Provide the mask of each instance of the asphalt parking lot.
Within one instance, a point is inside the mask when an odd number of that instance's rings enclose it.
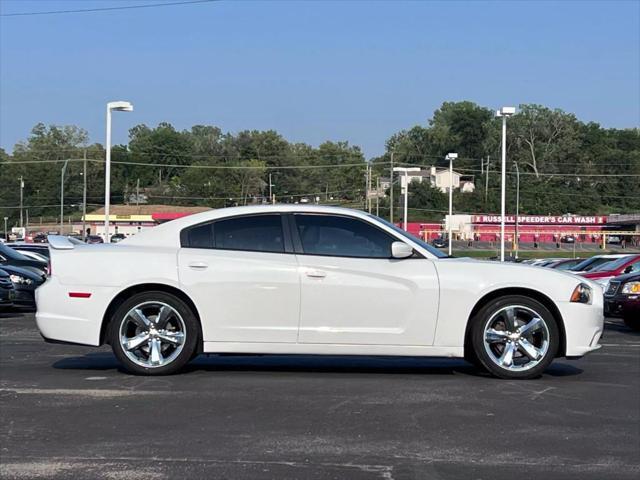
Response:
[[[182,375],[158,378],[138,377],[120,372],[110,350],[46,344],[39,337],[32,315],[0,318],[0,477],[15,479],[29,478],[164,479],[176,478],[283,479],[492,479],[509,478],[592,479],[637,478],[640,473],[640,336],[616,321],[608,321],[602,350],[578,361],[557,360],[542,378],[532,381],[503,381],[489,378],[462,361],[441,359],[256,356],[198,357]]]

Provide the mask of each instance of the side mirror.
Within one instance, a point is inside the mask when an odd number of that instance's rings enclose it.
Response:
[[[407,258],[413,256],[414,251],[412,247],[405,243],[400,241],[392,242],[391,248],[391,252],[392,258],[397,259],[402,259]]]

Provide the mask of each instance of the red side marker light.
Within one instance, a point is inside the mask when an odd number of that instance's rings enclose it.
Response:
[[[69,297],[74,298],[89,298],[91,297],[91,293],[85,292],[69,292]]]

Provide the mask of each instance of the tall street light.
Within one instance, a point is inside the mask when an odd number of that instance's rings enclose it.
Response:
[[[133,111],[133,106],[130,102],[124,101],[115,101],[107,103],[106,128],[106,148],[105,177],[105,224],[104,228],[105,232],[105,242],[109,243],[109,221],[110,199],[110,178],[111,156],[111,111],[122,111],[129,112]]]
[[[449,161],[450,167],[449,171],[450,175],[449,182],[450,180],[449,191],[449,210],[448,233],[448,253],[450,257],[452,254],[452,217],[453,195],[453,171],[452,167],[453,161],[458,158],[458,153],[448,153],[445,158],[445,159]]]
[[[8,218],[6,215],[4,218],[4,227],[5,241],[9,241],[8,231],[7,228],[7,224]]]
[[[520,181],[519,168],[517,162],[514,161],[514,165],[516,170],[517,177],[516,200],[515,236],[515,258],[518,259],[519,243],[519,193]]]
[[[409,181],[408,173],[420,171],[420,167],[394,167],[393,170],[395,172],[404,172],[404,206],[403,229],[407,231],[408,203],[408,199]],[[393,181],[393,179],[390,180]]]
[[[502,117],[502,158],[501,181],[501,239],[501,254],[500,256],[501,262],[504,262],[505,252],[505,219],[506,211],[505,213],[506,191],[506,123],[507,117],[512,116],[516,111],[515,107],[503,107],[495,113],[497,117]]]
[[[68,160],[65,160],[64,164],[61,170],[61,186],[60,209],[60,235],[63,235],[64,223],[64,180],[66,171],[68,164]]]

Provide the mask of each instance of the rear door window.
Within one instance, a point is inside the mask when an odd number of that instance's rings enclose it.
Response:
[[[254,215],[229,218],[195,226],[188,229],[183,237],[182,246],[189,248],[203,248],[227,250],[281,253],[285,252],[281,214],[270,214],[268,215]]]

